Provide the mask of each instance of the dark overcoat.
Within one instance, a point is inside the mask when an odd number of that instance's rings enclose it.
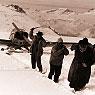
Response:
[[[71,49],[74,50],[75,50],[75,56],[70,67],[69,73],[68,76],[68,81],[70,82],[69,86],[70,84],[70,87],[75,88],[79,88],[77,87],[81,88],[85,86],[86,84],[87,82],[88,84],[91,72],[91,65],[93,65],[95,61],[95,53],[93,52],[93,48],[92,48],[88,46],[86,51],[82,53],[81,53],[79,49],[79,45],[72,45]],[[86,63],[87,67],[85,67],[81,64],[84,63]]]
[[[32,43],[30,49],[30,54],[31,52],[32,56],[36,56],[34,57],[36,58],[40,56],[42,56],[43,52],[43,47],[47,46],[46,45],[46,42],[44,38],[42,36],[39,40],[36,35],[32,40]]]

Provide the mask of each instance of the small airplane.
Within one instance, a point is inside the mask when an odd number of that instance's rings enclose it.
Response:
[[[24,48],[27,50],[28,50],[29,53],[29,50],[30,44],[26,41],[24,37],[26,37],[28,40],[28,33],[24,31],[26,30],[22,29],[21,29],[17,27],[15,23],[12,23],[12,24],[15,28],[12,30],[10,35],[9,40],[4,39],[0,39],[0,45],[4,45],[8,46],[6,49],[2,48],[1,50],[3,51],[7,49],[7,50],[12,49],[16,49],[14,50],[18,49],[22,50],[20,49]],[[76,44],[78,43],[68,42],[63,42],[64,45],[66,45],[66,47],[70,47],[72,44]],[[48,42],[50,41],[46,42],[47,43],[47,47],[50,47],[57,43],[58,42]]]
[[[16,23],[12,23],[15,28],[12,30],[10,35],[9,40],[1,39],[0,40],[0,45],[4,45],[8,46],[7,49],[7,50],[13,48],[16,50],[17,49],[22,49],[22,47],[26,48],[29,52],[29,48],[27,48],[31,45],[28,44],[28,41],[27,43],[23,36],[26,36],[24,37],[28,38],[28,34],[27,31],[26,33],[24,29],[20,29],[14,24]],[[4,50],[3,48],[2,50]]]

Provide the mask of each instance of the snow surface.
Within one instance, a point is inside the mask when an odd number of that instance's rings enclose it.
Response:
[[[13,53],[10,55],[8,55],[6,54],[7,50],[3,51],[0,51],[0,90],[0,95],[95,95],[95,69],[94,71],[95,66],[93,64],[92,68],[92,71],[90,81],[86,86],[84,90],[74,93],[73,94],[73,89],[69,87],[69,82],[67,81],[68,73],[70,66],[74,56],[74,52],[71,52],[69,48],[70,54],[67,56],[65,56],[62,69],[62,73],[59,79],[60,80],[58,84],[53,82],[53,80],[49,80],[47,77],[50,69],[49,65],[49,61],[51,49],[51,47],[48,47],[44,48],[44,53],[42,57],[42,62],[43,68],[47,68],[47,70],[46,74],[41,74],[36,67],[35,71],[31,69],[31,64],[30,53],[25,52],[23,53]],[[14,21],[18,26],[23,28],[23,27],[28,31],[31,27],[29,26],[40,26],[39,24],[27,16],[27,15],[15,12],[15,11],[5,7],[6,6],[0,6],[0,13],[1,11],[0,18],[0,38],[8,39],[10,32],[13,27],[12,28],[11,22],[13,22]],[[55,41],[60,37],[54,33],[50,29],[44,28],[40,28],[44,33],[44,37],[46,40]],[[83,38],[73,37],[66,37],[62,36],[62,37],[64,40],[65,41],[78,42],[78,41]],[[89,41],[94,44],[95,40],[95,39],[89,38]],[[0,46],[0,50],[2,48],[6,48],[6,46]],[[12,19],[15,18],[15,20]],[[3,21],[2,19],[3,17]]]

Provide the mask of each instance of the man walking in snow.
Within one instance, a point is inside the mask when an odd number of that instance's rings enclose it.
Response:
[[[75,50],[75,55],[71,65],[70,68],[68,76],[68,80],[70,83],[69,85],[72,89],[73,87],[75,91],[79,91],[80,90],[89,82],[91,71],[91,66],[94,64],[95,60],[95,54],[93,50],[92,45],[89,43],[87,38],[82,39],[84,40],[80,40],[78,44],[75,44],[71,46],[71,49],[72,51]]]
[[[42,72],[42,66],[41,61],[41,57],[43,53],[43,47],[47,46],[46,45],[46,42],[44,38],[42,37],[43,33],[42,32],[38,32],[36,37],[35,35],[32,40],[32,44],[30,48],[31,58],[32,69],[35,69],[36,67],[36,63],[37,61],[37,66],[39,70],[39,72]]]
[[[66,46],[63,45],[63,40],[64,39],[60,38],[57,40],[57,44],[52,47],[50,59],[50,71],[48,77],[50,79],[52,79],[53,74],[54,76],[54,82],[57,83],[58,83],[58,80],[61,73],[62,66],[64,55],[68,55],[69,53],[68,48],[67,50]]]

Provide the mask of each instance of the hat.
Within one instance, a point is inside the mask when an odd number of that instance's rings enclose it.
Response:
[[[63,42],[63,40],[60,36],[60,38],[58,38],[57,42]]]
[[[83,41],[88,42],[88,39],[86,37],[82,39],[85,40]]]
[[[37,36],[42,36],[44,34],[41,32],[39,30],[37,34],[36,32]]]
[[[89,44],[87,39],[84,39],[79,41],[79,45],[88,45]]]
[[[29,30],[34,30],[35,28],[34,27]]]

